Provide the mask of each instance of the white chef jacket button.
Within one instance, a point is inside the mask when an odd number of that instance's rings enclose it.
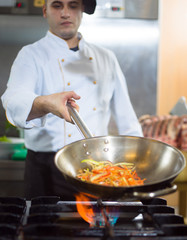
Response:
[[[66,60],[63,59],[60,61],[64,62]]]
[[[68,134],[68,137],[71,137],[71,134]]]
[[[67,84],[69,87],[71,85],[69,81]]]
[[[96,111],[96,108],[94,106],[93,110]]]
[[[91,57],[89,57],[89,60],[93,60],[93,58]]]
[[[94,81],[93,80],[93,84],[96,84],[98,82]]]

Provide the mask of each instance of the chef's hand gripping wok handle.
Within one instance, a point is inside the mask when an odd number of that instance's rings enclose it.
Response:
[[[84,122],[81,118],[79,114],[76,109],[72,107],[70,103],[67,103],[68,110],[72,120],[77,127],[83,135],[86,138],[90,138],[94,136],[92,134]]]

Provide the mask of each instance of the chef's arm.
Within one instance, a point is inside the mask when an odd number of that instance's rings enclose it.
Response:
[[[31,110],[27,119],[27,121],[29,121],[36,118],[39,118],[49,113],[51,113],[61,118],[64,118],[66,121],[71,122],[72,122],[66,105],[68,101],[69,102],[70,102],[72,107],[76,108],[78,110],[79,108],[75,101],[80,99],[80,96],[75,93],[76,92],[70,91],[68,92],[62,92],[44,96],[40,96],[36,97],[33,103]]]

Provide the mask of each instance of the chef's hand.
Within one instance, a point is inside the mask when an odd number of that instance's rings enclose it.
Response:
[[[40,96],[36,97],[33,103],[31,111],[27,119],[28,121],[30,120],[44,116],[46,114],[51,113],[61,118],[63,118],[67,121],[72,123],[71,117],[70,117],[67,106],[66,107],[67,102],[71,104],[71,106],[75,108],[77,110],[79,110],[79,108],[75,101],[80,99],[80,96],[78,95],[73,91],[68,91],[70,92],[62,92],[44,96]]]

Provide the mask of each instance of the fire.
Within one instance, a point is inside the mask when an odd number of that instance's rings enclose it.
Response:
[[[83,219],[90,224],[90,227],[94,227],[96,226],[103,227],[109,224],[113,226],[115,225],[119,216],[119,206],[114,206],[116,205],[110,206],[104,206],[102,201],[100,201],[93,196],[91,195],[85,195],[84,193],[80,193],[75,196],[76,198],[76,204],[77,210],[79,214],[82,218]],[[93,204],[93,203],[97,203],[98,204]]]
[[[110,220],[109,213],[109,209],[108,209],[104,207],[103,208],[102,201],[101,202],[98,200],[97,204],[101,204],[100,208],[101,208],[99,213],[98,215],[97,210],[94,214],[93,204],[90,201],[91,198],[87,196],[86,196],[82,193],[75,195],[76,199],[76,202],[77,210],[82,218],[91,225],[89,226],[92,227],[105,227],[107,236],[111,237],[112,239],[114,236],[113,225],[114,225],[117,219],[116,217],[111,219]]]
[[[80,215],[84,220],[90,224],[90,226],[93,226],[95,222],[95,214],[93,210],[93,208],[90,202],[90,198],[85,195],[81,193],[80,193],[75,196],[76,198],[76,204],[77,210]]]

